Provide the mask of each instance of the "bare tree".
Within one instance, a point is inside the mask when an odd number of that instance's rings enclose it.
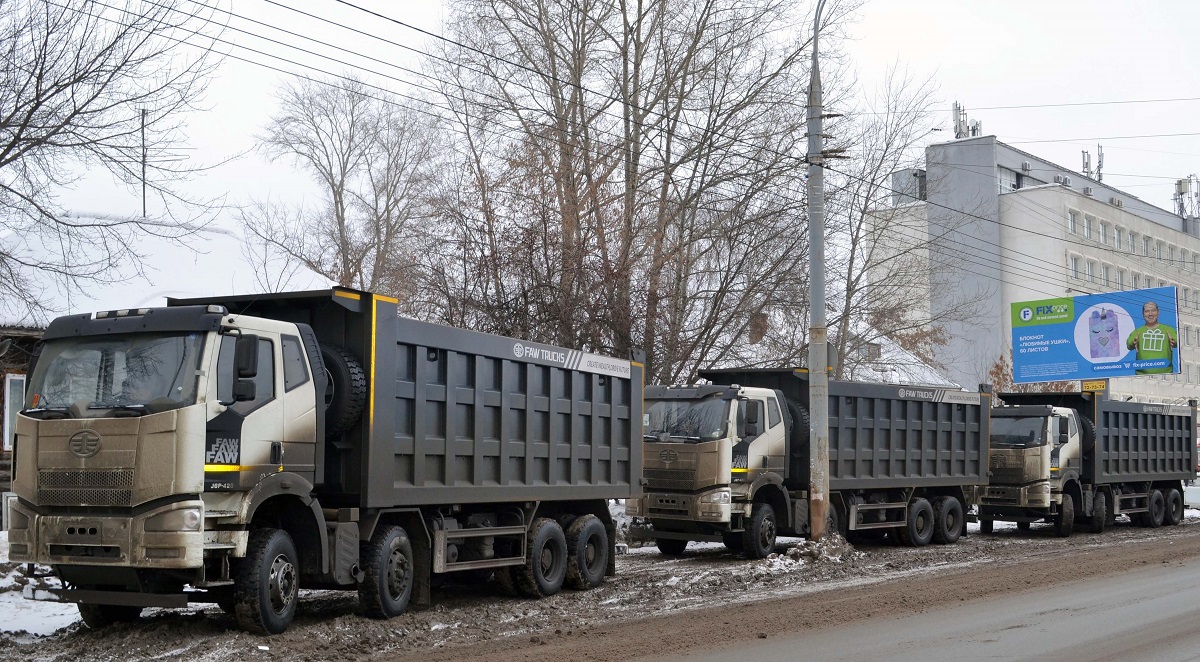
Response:
[[[184,196],[178,187],[195,169],[174,156],[183,139],[183,115],[199,101],[216,63],[211,51],[214,24],[204,3],[130,0],[116,6],[93,2],[54,2],[50,0],[0,0],[0,267],[0,310],[39,318],[48,307],[42,295],[48,286],[79,288],[91,283],[117,282],[140,270],[141,253],[137,245],[148,235],[180,240],[202,226],[212,206]],[[146,186],[164,211],[151,217],[69,216],[58,209],[56,193],[76,182],[82,171],[104,169],[125,186]]]
[[[443,319],[498,331],[621,355],[636,347],[646,351],[649,379],[670,382],[691,380],[699,367],[749,361],[793,362],[798,355],[793,326],[769,324],[768,340],[750,350],[745,343],[750,321],[765,312],[776,319],[805,309],[803,163],[805,60],[808,8],[796,2],[627,2],[620,0],[527,3],[514,0],[464,0],[457,3],[450,31],[469,48],[446,47],[440,78],[446,81],[445,98],[456,111],[450,127],[457,133],[455,185],[446,183],[439,208],[439,232],[448,238],[436,286],[448,302]],[[833,11],[834,24],[846,16]]]
[[[848,158],[834,162],[831,173],[829,273],[837,309],[831,317],[832,343],[840,359],[837,371],[839,379],[854,373],[859,363],[870,363],[872,346],[894,341],[928,366],[939,367],[939,351],[949,340],[944,329],[947,322],[973,319],[986,292],[967,292],[947,281],[930,259],[931,246],[938,244],[954,226],[953,220],[937,231],[930,228],[919,207],[906,206],[893,178],[896,173],[916,173],[935,125],[936,91],[930,79],[920,80],[897,64],[888,69],[877,93],[864,96],[861,111],[849,113],[849,120],[842,127],[842,152]],[[930,299],[954,300],[952,321],[945,316],[934,319],[930,314]],[[940,182],[909,178],[916,203],[920,187],[937,190]],[[971,215],[964,211],[959,222],[966,222]]]
[[[284,86],[279,93],[281,106],[259,143],[274,158],[288,158],[310,173],[320,185],[320,206],[291,208],[259,202],[243,210],[242,219],[248,232],[274,250],[335,283],[411,299],[416,289],[421,230],[418,222],[427,216],[427,191],[433,166],[435,136],[424,116],[393,102],[368,93],[368,88],[354,79],[343,79],[331,83],[307,81]]]

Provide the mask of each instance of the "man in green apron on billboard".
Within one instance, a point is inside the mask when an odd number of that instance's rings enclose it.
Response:
[[[1177,331],[1173,327],[1158,323],[1159,313],[1158,305],[1151,300],[1143,305],[1143,316],[1145,324],[1134,330],[1128,338],[1126,344],[1128,349],[1136,351],[1136,360],[1141,361],[1160,359],[1166,359],[1166,366],[1138,369],[1136,374],[1166,374],[1173,373],[1173,353],[1178,344]]]

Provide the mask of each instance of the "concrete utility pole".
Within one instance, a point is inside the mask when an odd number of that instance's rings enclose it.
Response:
[[[810,306],[809,380],[810,430],[809,442],[810,487],[809,491],[810,539],[819,540],[825,533],[828,502],[828,448],[829,436],[828,413],[828,346],[825,305],[823,164],[823,103],[818,61],[818,37],[821,13],[826,0],[818,0],[813,28],[812,59],[808,100],[807,128],[808,138],[808,218],[810,237]]]

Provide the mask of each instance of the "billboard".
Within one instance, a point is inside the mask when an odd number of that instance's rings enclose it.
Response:
[[[1013,303],[1011,307],[1013,382],[1018,383],[1105,378],[1153,374],[1180,373],[1177,303],[1175,287],[1155,288]]]

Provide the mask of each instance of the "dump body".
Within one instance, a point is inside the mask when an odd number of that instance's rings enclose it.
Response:
[[[1066,393],[1015,393],[998,395],[1003,404],[992,411],[992,447],[989,460],[991,479],[980,500],[980,519],[986,531],[996,519],[1015,521],[1022,525],[1043,520],[1053,523],[1059,535],[1068,536],[1079,521],[1099,533],[1119,515],[1129,515],[1135,523],[1153,526],[1181,521],[1183,508],[1182,481],[1196,477],[1196,408],[1109,400],[1104,391]]]
[[[531,597],[552,594],[565,585],[588,589],[615,572],[615,529],[606,500],[637,496],[641,471],[642,366],[635,362],[400,318],[394,298],[341,288],[333,290],[169,301],[168,307],[69,316],[52,322],[17,429],[18,468],[9,543],[13,560],[51,565],[67,587],[27,590],[30,597],[78,602],[85,622],[96,627],[115,617],[135,617],[144,606],[179,607],[191,602],[216,602],[237,612],[240,625],[256,632],[277,633],[286,628],[294,612],[297,587],[358,589],[366,613],[382,617],[401,614],[411,599],[427,604],[434,576],[472,569],[498,573]]]
[[[701,371],[700,376],[714,384],[701,387],[646,387],[645,496],[628,504],[627,513],[638,518],[634,531],[655,539],[665,553],[680,552],[689,540],[720,541],[757,559],[769,554],[775,531],[805,536],[809,531],[809,430],[807,373],[803,370],[750,369]],[[986,484],[989,394],[934,388],[830,381],[829,388],[829,510],[837,531],[852,538],[872,529],[900,529],[902,538],[914,545],[957,541],[979,488]],[[696,433],[688,430],[689,417],[700,424]]]

